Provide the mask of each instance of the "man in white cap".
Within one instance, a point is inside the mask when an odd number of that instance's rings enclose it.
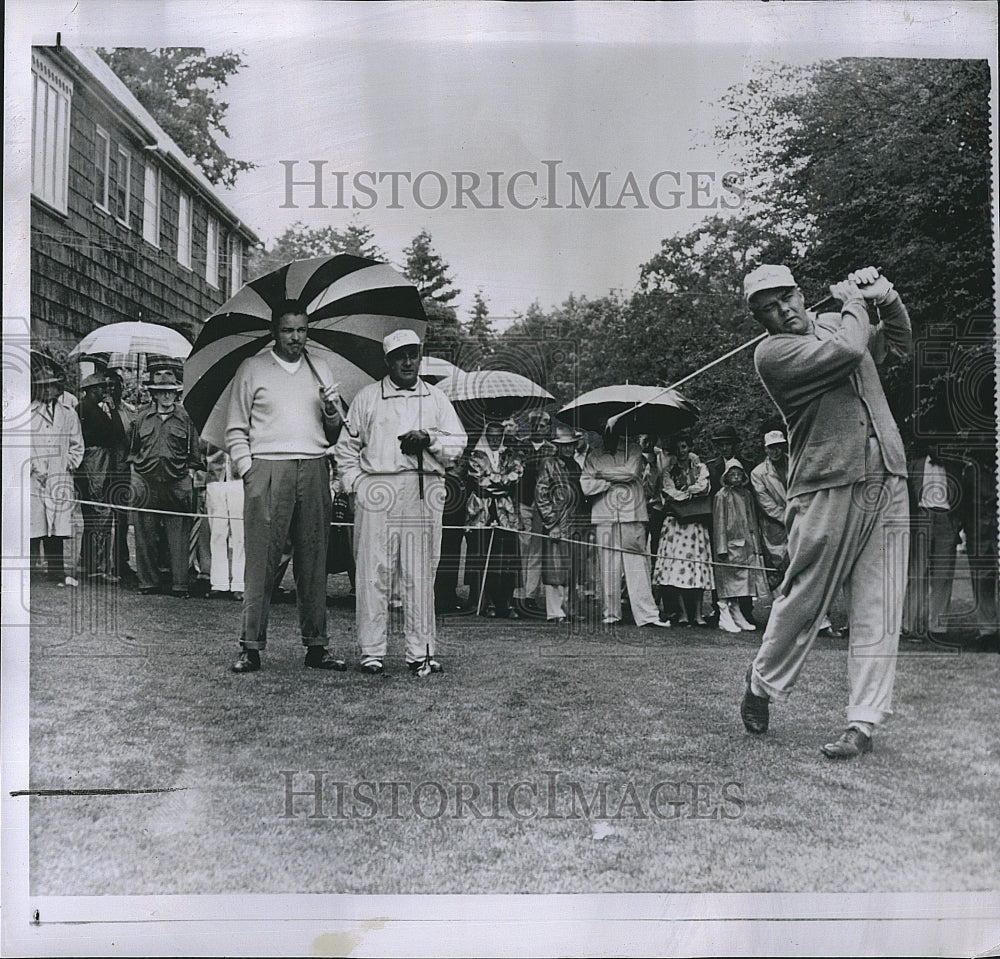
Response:
[[[850,623],[847,728],[840,738],[821,747],[829,758],[852,758],[870,750],[872,731],[890,715],[907,561],[905,532],[908,526],[905,455],[899,432],[884,395],[876,365],[892,354],[903,358],[913,349],[909,315],[892,285],[873,267],[862,268],[829,289],[842,304],[841,312],[817,315],[806,310],[803,296],[787,266],[764,265],[746,276],[743,290],[752,315],[769,334],[755,349],[755,363],[759,376],[787,425],[789,446],[786,524],[788,528],[789,566],[777,594],[759,651],[748,673],[740,715],[748,731],[759,734],[768,730],[768,703],[787,701],[837,588],[848,587]]]
[[[418,377],[421,342],[415,331],[405,329],[388,334],[382,341],[388,376],[356,393],[334,454],[343,489],[354,496],[357,624],[362,671],[375,675],[383,673],[388,644],[388,614],[393,576],[397,575],[404,609],[405,659],[412,673],[420,675],[443,671],[435,657],[434,580],[439,559],[446,467],[458,460],[467,444],[466,432],[446,394]]]
[[[302,305],[291,299],[273,306],[271,327],[275,345],[268,351],[244,360],[235,374],[228,413],[226,441],[234,472],[244,483],[244,588],[240,656],[231,669],[239,674],[255,672],[261,668],[260,652],[266,647],[269,612],[278,569],[286,543],[291,539],[301,639],[306,648],[305,667],[342,671],[347,665],[327,651],[326,558],[332,510],[327,452],[341,430],[341,402],[328,364],[307,352],[308,318]]]
[[[788,542],[784,519],[787,500],[788,446],[786,438],[779,429],[766,432],[763,442],[766,459],[751,470],[750,481],[759,509],[766,559],[769,567],[775,569],[778,581],[788,566]],[[772,588],[778,583],[772,581]]]

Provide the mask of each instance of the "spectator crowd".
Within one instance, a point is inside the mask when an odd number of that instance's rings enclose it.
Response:
[[[464,612],[490,618],[544,620],[555,625],[584,620],[652,627],[709,625],[733,633],[757,630],[763,622],[755,604],[769,602],[789,562],[785,521],[788,445],[782,430],[770,430],[751,442],[764,456],[747,456],[751,443],[728,424],[714,431],[706,456],[687,435],[583,434],[536,409],[520,420],[487,417],[443,475],[444,508],[432,602],[437,613]],[[32,363],[31,538],[35,568],[58,586],[74,588],[82,582],[129,586],[143,594],[243,598],[245,583],[244,480],[226,451],[202,443],[180,400],[182,364],[168,357],[150,357],[139,405],[126,401],[123,372],[102,366],[81,381],[79,399],[65,389],[66,373],[53,361]],[[918,449],[910,459],[911,536],[903,637],[914,641],[939,638],[946,629],[957,553],[967,551],[980,639],[996,644],[996,494],[969,462]],[[333,524],[325,559],[325,573],[348,572],[354,593],[354,496],[348,496],[332,454],[327,457]],[[267,572],[271,600],[286,598],[280,586],[293,552],[290,538]],[[415,600],[414,585],[396,574],[389,606]],[[842,635],[827,619],[820,633]]]

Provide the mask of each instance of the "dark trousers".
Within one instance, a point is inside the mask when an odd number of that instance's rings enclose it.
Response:
[[[80,498],[101,505],[81,504],[83,528],[79,566],[84,576],[111,572],[111,561],[112,510],[107,506],[110,481],[110,451],[103,447],[89,447],[85,451],[81,465],[76,475],[76,483]]]
[[[517,532],[497,527],[493,529],[478,529],[469,532],[469,563],[471,598],[473,604],[477,603],[481,592],[484,600],[476,612],[484,614],[491,601],[497,613],[502,615],[509,611],[517,579],[519,560]],[[484,589],[482,578],[485,573],[486,580]]]
[[[32,552],[36,552],[39,543],[44,554],[48,578],[53,581],[62,581],[65,575],[63,547],[64,537],[56,536],[45,536],[31,539]]]
[[[159,562],[164,541],[169,555],[172,587],[175,592],[186,592],[188,583],[190,540],[192,521],[190,516],[165,516],[142,511],[138,508],[188,513],[192,512],[192,484],[188,476],[176,481],[164,480],[133,475],[132,487],[133,505],[137,508],[134,518],[136,549],[137,580],[140,589],[151,590],[159,586]]]
[[[302,643],[307,646],[326,646],[328,642],[326,631],[326,561],[332,509],[328,463],[325,458],[274,460],[255,459],[250,470],[244,477],[245,589],[240,642],[246,649],[265,649],[271,597],[285,545],[290,538],[292,544],[293,566]]]

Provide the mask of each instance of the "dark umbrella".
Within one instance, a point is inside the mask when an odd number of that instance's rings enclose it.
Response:
[[[283,301],[296,300],[309,320],[307,357],[323,356],[343,399],[349,403],[360,388],[385,375],[382,338],[397,329],[412,328],[422,339],[427,322],[417,289],[388,264],[346,254],[294,261],[247,284],[208,318],[185,364],[185,405],[203,439],[223,448],[229,396],[235,373],[242,361],[269,348],[273,341],[270,326],[272,308]]]
[[[678,392],[655,387],[624,384],[603,387],[587,392],[562,408],[557,414],[560,420],[582,429],[600,432],[609,419],[620,415],[619,423],[634,434],[645,433],[665,435],[689,428],[695,423],[699,415],[697,407]]]

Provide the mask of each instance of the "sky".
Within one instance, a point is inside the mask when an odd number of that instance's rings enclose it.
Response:
[[[354,216],[373,230],[380,245],[397,264],[412,236],[426,227],[460,288],[459,311],[466,315],[476,289],[483,289],[495,316],[509,316],[537,299],[545,309],[572,293],[596,296],[635,285],[639,266],[655,254],[663,237],[688,229],[704,216],[739,208],[741,196],[723,187],[723,176],[739,173],[738,164],[712,145],[711,131],[722,112],[711,103],[744,78],[747,65],[737,47],[665,48],[659,44],[575,43],[523,40],[466,43],[375,39],[333,51],[325,40],[246,45],[246,66],[226,88],[231,155],[257,163],[226,196],[233,208],[267,241],[297,220],[312,226],[345,226]],[[475,198],[458,194],[458,173]],[[318,167],[322,185],[319,197],[314,184]]]

